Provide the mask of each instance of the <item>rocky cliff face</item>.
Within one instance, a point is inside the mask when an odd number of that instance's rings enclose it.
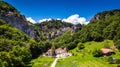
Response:
[[[91,20],[92,21],[99,20],[100,18],[100,16],[99,15],[95,15]]]
[[[113,9],[115,10],[106,11],[98,13],[89,21],[91,22],[98,21],[99,20],[107,18],[108,16],[112,16],[117,14],[120,15],[120,9]]]
[[[29,35],[30,37],[35,38],[34,29],[32,25],[33,24],[30,24],[27,20],[26,22],[26,18],[22,15],[13,7],[7,3],[5,2],[0,1],[0,19],[2,19],[6,21],[8,23],[19,29],[21,31]]]
[[[63,34],[68,31],[75,32],[79,29],[81,29],[82,25],[81,24],[75,25],[70,23],[64,22],[63,22],[60,20],[50,20],[52,21],[47,21],[40,23],[36,24],[36,26],[38,26],[41,30],[43,32],[43,36],[44,36],[48,37],[46,38],[50,40],[55,38]]]

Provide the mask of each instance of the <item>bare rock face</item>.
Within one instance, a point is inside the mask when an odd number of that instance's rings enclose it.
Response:
[[[7,23],[12,25],[17,28],[21,31],[29,35],[30,37],[35,38],[34,29],[32,25],[32,24],[25,20],[27,19],[22,15],[13,7],[7,3],[5,2],[0,2],[1,6],[0,4],[0,19],[2,19],[6,21]]]
[[[120,15],[120,9],[116,9],[114,10],[104,11],[96,14],[91,20],[91,22],[97,21],[111,16],[116,15]]]
[[[100,20],[100,15],[95,15],[90,21],[92,22],[93,21]]]
[[[43,36],[46,36],[47,38],[47,39],[51,40],[63,34],[68,31],[75,32],[77,32],[80,28],[81,30],[82,25],[81,24],[75,25],[70,23],[64,22],[60,20],[50,20],[52,21],[47,21],[36,24],[36,26],[38,26],[41,30],[43,32]]]
[[[13,15],[5,16],[1,16],[0,14],[0,18],[11,24],[15,27],[19,29],[21,31],[22,31],[27,34],[31,37],[34,38],[35,37],[34,34],[34,27],[33,29],[32,25],[28,25],[28,23],[22,15],[19,17],[17,17]]]

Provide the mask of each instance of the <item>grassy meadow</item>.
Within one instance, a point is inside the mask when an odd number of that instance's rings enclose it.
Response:
[[[50,67],[54,60],[54,58],[50,57],[41,56],[36,59],[31,61],[31,66],[34,67]]]
[[[77,46],[75,49],[74,49],[70,51],[73,55],[73,56],[66,58],[61,58],[57,63],[56,67],[117,67],[117,64],[109,64],[109,58],[113,57],[119,59],[120,59],[120,52],[117,51],[119,50],[114,49],[114,50],[116,54],[114,55],[103,57],[104,56],[100,57],[93,57],[92,52],[93,54],[93,51],[97,50],[95,49],[100,49],[105,47],[106,48],[111,48],[109,47],[114,46],[113,41],[109,40],[105,40],[104,42],[97,42],[91,41],[93,42],[88,42],[84,43],[85,47],[84,49],[79,50]]]

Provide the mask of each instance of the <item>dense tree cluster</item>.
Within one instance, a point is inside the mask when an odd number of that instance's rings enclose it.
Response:
[[[70,31],[67,32],[62,35],[58,37],[51,41],[55,43],[56,48],[61,47],[65,47],[69,50],[70,50],[76,47],[78,42],[77,40],[74,40],[73,35],[74,33]]]
[[[26,61],[29,60],[30,60],[31,56],[30,51],[31,50],[24,48],[28,46],[27,43],[28,41],[29,43],[29,37],[21,32],[15,28],[13,28],[10,24],[6,24],[6,22],[4,20],[0,19],[0,59],[1,63],[0,63],[2,66],[0,67],[4,67],[3,66],[7,67],[12,66],[10,67],[15,66],[24,66]],[[28,59],[25,58],[29,57],[28,58]],[[29,55],[30,57],[27,56]]]

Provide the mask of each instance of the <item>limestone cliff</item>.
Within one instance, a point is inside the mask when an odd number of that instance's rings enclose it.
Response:
[[[21,31],[29,35],[30,37],[35,38],[34,28],[32,24],[26,20],[26,18],[17,11],[18,10],[14,8],[14,7],[7,3],[2,1],[0,1],[0,19],[2,19],[6,21],[7,23],[12,25],[17,28]]]

